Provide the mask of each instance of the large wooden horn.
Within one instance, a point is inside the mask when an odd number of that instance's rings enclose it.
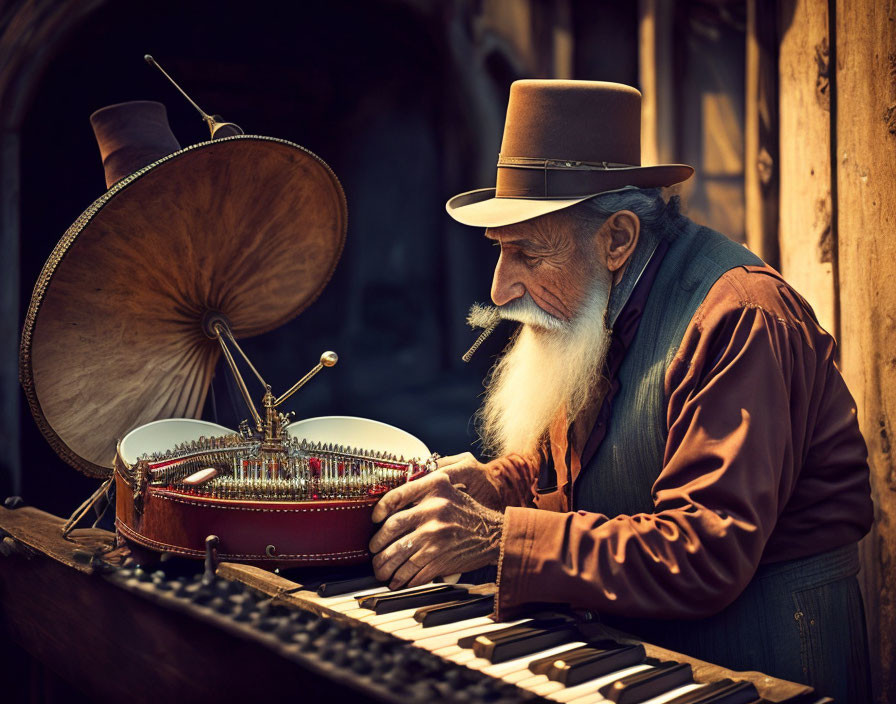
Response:
[[[344,243],[347,217],[344,193],[334,174],[321,159],[296,144],[273,138],[241,135],[199,144],[168,155],[117,182],[82,214],[54,249],[37,282],[25,322],[20,353],[20,377],[34,417],[49,442],[64,459],[88,475],[106,476],[113,464],[116,441],[134,427],[163,417],[200,417],[219,351],[218,344],[204,333],[202,323],[210,311],[226,316],[235,337],[248,337],[276,328],[297,315],[315,299],[333,273]]]

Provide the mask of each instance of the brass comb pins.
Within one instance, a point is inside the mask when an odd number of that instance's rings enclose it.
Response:
[[[286,453],[265,453],[260,440],[234,434],[228,436],[205,438],[181,444],[170,450],[141,457],[140,462],[148,469],[148,483],[151,488],[216,499],[280,501],[347,500],[375,498],[436,468],[436,455],[426,459],[408,459],[388,453],[292,438],[285,446]]]

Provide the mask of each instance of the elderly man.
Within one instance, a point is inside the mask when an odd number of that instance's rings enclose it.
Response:
[[[375,510],[374,521],[385,521],[371,541],[376,574],[394,587],[421,584],[441,575],[497,567],[497,617],[507,618],[533,603],[551,602],[586,611],[648,640],[737,669],[752,669],[811,684],[843,701],[865,701],[867,682],[864,624],[857,582],[856,544],[873,520],[865,446],[857,425],[854,403],[835,366],[835,342],[817,323],[809,305],[769,267],[743,247],[679,214],[677,198],[663,199],[660,188],[688,179],[693,169],[682,165],[640,166],[640,93],[618,84],[577,81],[519,81],[512,85],[496,188],[464,193],[448,202],[448,211],[458,222],[481,226],[500,249],[491,294],[498,315],[523,324],[488,380],[479,422],[485,451],[496,459],[484,464],[468,453],[442,459],[439,472],[387,494]]]

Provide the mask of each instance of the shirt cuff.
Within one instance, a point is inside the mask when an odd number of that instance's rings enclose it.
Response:
[[[521,507],[509,507],[505,509],[496,583],[497,593],[495,604],[497,620],[508,620],[523,610],[525,604],[542,600],[536,596],[539,592],[538,582],[539,578],[538,570],[532,569],[531,558],[535,545],[537,535],[551,535],[563,530],[562,524],[567,518],[566,514]]]

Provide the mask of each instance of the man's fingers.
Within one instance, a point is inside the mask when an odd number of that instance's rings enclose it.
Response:
[[[403,563],[395,572],[390,583],[390,588],[394,590],[399,588],[405,584],[409,584],[414,577],[421,571],[421,565],[416,564],[415,560],[422,562],[423,559],[421,555],[422,551],[419,551]]]
[[[390,578],[401,565],[406,562],[409,557],[415,553],[418,549],[412,537],[406,537],[393,543],[373,557],[373,566],[375,574],[377,578],[384,581]]]
[[[396,512],[385,521],[379,531],[374,535],[369,544],[369,548],[372,553],[377,553],[403,535],[413,530],[417,525],[419,521],[419,517],[418,512],[414,509],[404,509],[406,510]]]
[[[407,587],[414,587],[429,583],[439,576],[445,576],[441,573],[447,571],[439,567],[440,561],[434,560],[421,569],[408,583]]]
[[[475,461],[474,456],[469,451],[464,453],[461,453],[450,456],[442,457],[437,460],[437,467],[441,468],[467,460],[468,461]]]
[[[379,522],[400,509],[412,503],[416,502],[427,494],[435,492],[438,488],[446,483],[450,485],[450,481],[442,474],[431,474],[416,480],[402,485],[390,491],[382,497],[375,507],[372,517],[373,522]]]

